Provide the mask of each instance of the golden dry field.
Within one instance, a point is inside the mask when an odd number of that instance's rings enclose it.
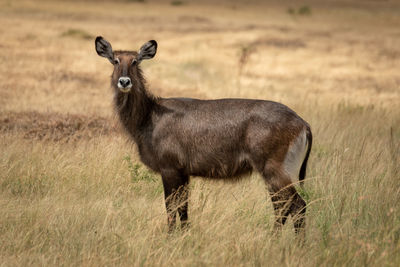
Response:
[[[154,0],[118,1],[29,1],[0,0],[0,266],[333,266],[400,266],[400,1],[394,0],[227,1],[158,1]],[[191,229],[168,234],[162,182],[159,176],[151,172],[139,162],[135,147],[122,132],[113,111],[110,85],[111,63],[95,54],[94,38],[101,34],[117,49],[136,50],[149,39],[158,40],[158,52],[155,58],[142,63],[149,89],[155,95],[166,97],[179,96],[207,99],[232,97],[266,99],[282,102],[292,108],[312,126],[314,139],[305,186],[301,193],[308,203],[305,244],[296,242],[291,220],[279,235],[273,235],[273,210],[264,183],[257,173],[236,183],[192,179],[189,207]]]

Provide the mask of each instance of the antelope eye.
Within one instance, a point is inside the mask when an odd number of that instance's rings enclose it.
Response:
[[[131,64],[134,65],[138,62],[137,61],[136,59],[133,59]]]
[[[119,58],[117,58],[113,60],[113,63],[116,65],[120,64],[120,62]]]

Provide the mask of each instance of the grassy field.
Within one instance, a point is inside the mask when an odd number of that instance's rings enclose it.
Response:
[[[209,266],[400,266],[400,3],[394,0],[382,1],[238,1],[152,1],[22,1],[0,0],[0,266],[54,265],[59,266],[146,265]],[[155,95],[207,98],[243,97],[275,100],[288,105],[311,124],[315,139],[303,194],[308,204],[305,244],[301,247],[296,241],[290,220],[280,235],[273,235],[273,210],[261,177],[255,174],[237,183],[227,183],[192,178],[189,211],[192,227],[187,231],[168,235],[161,179],[140,163],[134,146],[118,127],[112,106],[112,92],[109,85],[112,66],[94,51],[94,38],[101,34],[117,49],[137,49],[147,40],[156,39],[160,45],[155,58],[142,64],[149,88]]]

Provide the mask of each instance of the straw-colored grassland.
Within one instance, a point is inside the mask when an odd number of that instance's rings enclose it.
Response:
[[[0,266],[154,266],[400,266],[400,3],[394,0],[290,1],[152,1],[22,1],[0,0]],[[207,99],[228,97],[266,99],[282,102],[293,109],[312,126],[314,141],[303,195],[308,205],[305,243],[296,242],[291,219],[277,236],[273,231],[274,213],[263,181],[257,173],[234,184],[192,177],[189,207],[191,229],[168,234],[161,178],[147,169],[139,161],[135,146],[121,130],[113,111],[110,83],[112,65],[95,53],[94,38],[99,34],[111,42],[115,49],[136,50],[150,38],[158,41],[158,52],[154,59],[141,63],[149,89],[155,95],[166,97],[180,96]]]

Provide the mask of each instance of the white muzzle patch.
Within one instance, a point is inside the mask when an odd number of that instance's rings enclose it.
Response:
[[[130,91],[132,87],[131,79],[128,77],[120,77],[118,80],[117,86],[120,90],[121,92],[126,93],[130,92]]]

